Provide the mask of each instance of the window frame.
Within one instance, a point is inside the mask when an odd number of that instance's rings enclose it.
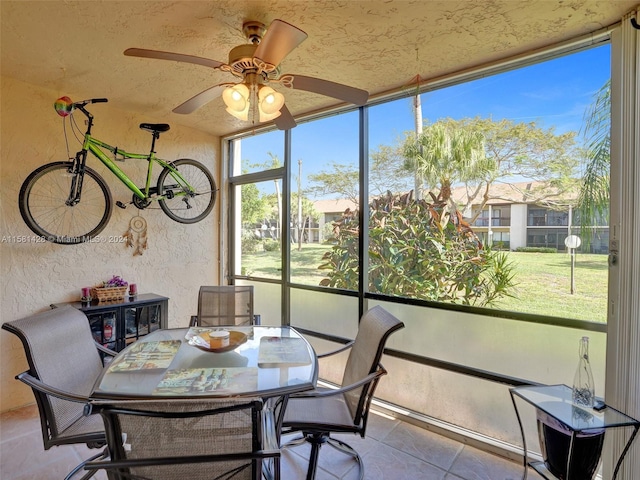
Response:
[[[606,333],[607,323],[587,321],[520,312],[505,311],[486,307],[469,306],[391,296],[366,291],[367,280],[361,272],[367,272],[368,256],[368,228],[361,228],[359,243],[360,253],[360,278],[358,292],[295,283],[290,281],[290,242],[282,242],[282,278],[278,280],[239,275],[234,269],[231,261],[225,276],[231,282],[238,280],[249,280],[253,282],[282,283],[282,324],[289,324],[289,289],[294,288],[359,297],[360,317],[367,309],[367,301],[371,300],[405,304],[527,322]],[[553,46],[545,50],[538,51],[423,82],[419,90],[420,94],[467,82],[490,75],[497,74],[557,58],[611,42],[611,28],[600,31]],[[363,107],[359,107],[360,180],[360,225],[368,226],[368,166],[369,162],[368,113],[370,108],[380,104],[414,96],[416,91],[404,91],[377,96]],[[291,152],[292,131],[288,129],[285,133],[283,168],[235,176],[228,179],[230,206],[233,212],[233,187],[240,184],[273,179],[282,174],[283,216],[289,219],[291,195],[290,184],[292,163]],[[356,107],[336,108],[297,119],[298,123],[309,122],[336,114],[354,110]],[[243,137],[273,130],[274,126],[235,135],[222,139],[228,156],[226,162],[232,159],[230,142]],[[229,245],[234,245],[235,226],[232,218],[229,218]],[[529,216],[527,211],[527,237],[530,231]],[[566,233],[568,225],[557,226]],[[537,227],[547,229],[545,213],[545,225]],[[488,222],[493,223],[493,217]]]

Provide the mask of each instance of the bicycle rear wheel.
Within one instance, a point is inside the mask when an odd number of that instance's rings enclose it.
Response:
[[[202,220],[212,211],[216,198],[216,185],[212,175],[200,162],[190,159],[180,159],[171,163],[179,172],[189,185],[183,185],[174,175],[170,169],[165,167],[161,172],[158,178],[157,190],[159,195],[165,195],[165,199],[158,202],[167,216],[179,223],[192,224]]]
[[[80,201],[74,205],[67,204],[74,176],[72,172],[73,162],[54,162],[40,167],[31,173],[22,184],[19,195],[19,207],[23,220],[33,232],[51,242],[61,244],[78,244],[89,240],[99,234],[108,223],[112,210],[111,194],[105,181],[92,169],[85,167]]]

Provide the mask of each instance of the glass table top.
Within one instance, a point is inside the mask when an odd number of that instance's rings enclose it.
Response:
[[[628,426],[639,426],[640,422],[609,406],[601,411],[597,411],[592,408],[574,405],[572,401],[572,389],[566,385],[551,385],[547,386],[533,386],[519,387],[511,389],[511,393],[521,398],[538,409],[561,422],[573,431],[598,430],[605,428]]]
[[[97,380],[91,397],[95,399],[106,398],[174,398],[248,396],[272,397],[307,390],[314,388],[317,380],[317,358],[311,345],[292,327],[251,326],[247,327],[228,327],[168,329],[158,330],[138,340],[117,355]]]

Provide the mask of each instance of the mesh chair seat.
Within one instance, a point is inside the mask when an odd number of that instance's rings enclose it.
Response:
[[[117,400],[94,401],[91,406],[104,417],[109,448],[111,455],[108,461],[87,463],[85,469],[106,469],[111,480],[129,479],[178,480],[208,480],[213,479],[258,480],[262,477],[263,469],[269,461],[276,480],[280,478],[280,454],[276,439],[275,424],[269,411],[263,410],[263,401],[253,398],[236,398],[232,399],[162,400],[137,401]]]
[[[216,326],[227,326],[256,325],[260,323],[260,316],[254,314],[253,303],[254,288],[250,285],[226,285],[222,286],[200,286],[198,300],[198,314],[191,317],[190,325],[203,327]]]
[[[70,306],[64,306],[2,324],[2,328],[18,337],[22,343],[29,367],[28,371],[18,374],[16,378],[31,387],[39,410],[44,449],[48,450],[53,446],[85,443],[90,449],[106,445],[104,426],[99,416],[84,416],[84,406],[88,401],[95,382],[103,369],[103,363],[98,350],[110,355],[116,354],[95,343],[86,316],[78,310]],[[81,463],[66,476],[68,480],[83,467]],[[84,479],[92,477],[93,473],[83,475]],[[105,456],[104,452],[93,457]]]
[[[358,431],[359,426],[354,424],[353,416],[350,411],[344,396],[342,394],[329,397],[306,398],[303,400],[295,401],[295,399],[290,399],[285,410],[284,423],[290,427],[294,425],[296,430],[310,432],[317,431],[326,431],[329,427],[332,431],[339,432],[354,432]],[[315,392],[325,390],[318,388]]]
[[[352,432],[364,438],[366,429],[370,405],[380,377],[387,373],[380,362],[387,339],[394,332],[404,327],[403,323],[381,307],[376,306],[365,313],[361,319],[356,339],[349,345],[350,351],[345,367],[341,386],[338,390],[317,389],[311,392],[302,392],[291,396],[288,401],[282,423],[281,434],[285,435],[294,432],[301,432],[303,436],[288,443],[285,447],[307,442],[311,444],[307,480],[314,480],[321,446],[327,444],[353,457],[359,466],[360,480],[364,479],[364,470],[360,456],[352,447],[340,440],[331,437],[331,433],[341,433]],[[333,352],[318,356],[322,358],[346,350],[342,348]]]
[[[92,415],[90,416],[84,416],[80,418],[63,431],[59,433],[58,437],[60,440],[85,436],[99,432],[104,433],[104,425],[102,419],[99,415]],[[102,443],[105,444],[105,439],[102,437]]]

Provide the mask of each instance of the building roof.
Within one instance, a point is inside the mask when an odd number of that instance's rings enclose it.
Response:
[[[349,209],[354,210],[358,208],[358,204],[349,199],[328,199],[326,200],[317,200],[313,202],[314,207],[317,212],[322,213],[342,213],[349,208]]]
[[[533,203],[547,203],[566,204],[577,198],[578,192],[576,188],[566,189],[559,193],[560,189],[556,187],[550,186],[545,182],[532,181],[530,182],[498,183],[492,184],[489,190],[489,199],[486,205],[495,205]],[[452,188],[452,196],[456,203],[466,205],[468,202],[468,193],[465,186]],[[482,200],[482,192],[471,203],[474,205],[480,204]]]
[[[498,183],[492,184],[489,191],[489,199],[485,205],[526,204],[532,203],[566,205],[578,198],[578,192],[576,188],[566,189],[559,194],[559,188],[548,186],[547,182],[532,181],[530,182]],[[325,199],[312,202],[317,212],[325,214],[330,213],[343,213],[347,208],[354,210],[358,208],[358,204],[349,199]],[[458,205],[467,205],[467,191],[465,186],[452,188],[452,197]],[[479,205],[482,200],[482,192],[470,204]]]

